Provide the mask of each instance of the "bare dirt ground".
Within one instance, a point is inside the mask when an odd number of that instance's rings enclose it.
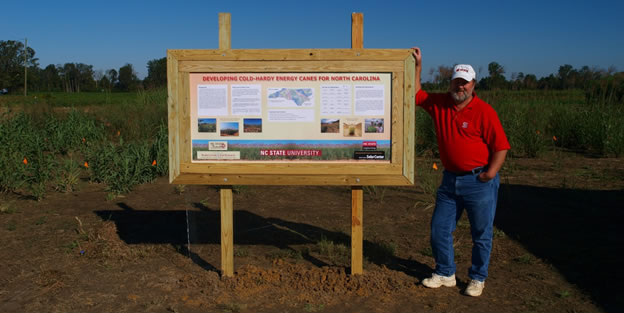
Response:
[[[617,291],[623,278],[619,251],[623,247],[624,235],[619,224],[624,220],[624,161],[620,159],[599,159],[568,154],[552,154],[539,159],[513,159],[508,161],[502,174],[490,273],[483,296],[476,298],[464,296],[471,253],[471,243],[468,220],[462,216],[455,233],[458,287],[431,290],[420,285],[420,281],[431,273],[434,264],[429,246],[429,222],[433,208],[431,186],[374,188],[365,193],[364,212],[364,275],[350,276],[350,187],[291,187],[243,186],[235,188],[234,203],[235,277],[220,278],[219,192],[214,186],[174,187],[165,178],[140,186],[124,197],[107,200],[105,186],[83,182],[75,193],[51,193],[40,203],[19,194],[0,194],[0,312],[436,312],[622,312],[624,304]]]

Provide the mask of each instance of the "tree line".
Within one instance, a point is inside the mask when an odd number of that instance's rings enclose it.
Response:
[[[483,90],[553,90],[582,89],[587,91],[606,88],[608,92],[619,94],[618,99],[622,99],[622,93],[624,90],[624,72],[616,72],[615,67],[610,67],[606,69],[595,67],[583,66],[579,69],[575,69],[572,65],[566,64],[560,66],[558,72],[538,79],[535,74],[526,74],[522,72],[511,74],[511,78],[509,81],[505,76],[505,68],[497,62],[490,62],[487,69],[488,75],[483,77],[480,73],[484,70],[479,67],[477,77],[478,79],[477,88]],[[441,65],[428,71],[432,81],[423,84],[424,88],[436,90],[444,90],[448,89],[453,72],[453,66]]]
[[[0,90],[5,88],[11,93],[18,94],[23,92],[25,75],[27,75],[28,91],[48,92],[59,91],[71,93],[76,92],[103,91],[131,91],[139,89],[157,88],[166,86],[166,58],[150,60],[147,64],[148,74],[144,80],[139,79],[133,65],[128,63],[118,69],[94,70],[93,65],[81,63],[69,63],[53,65],[51,64],[42,69],[39,65],[38,60],[35,56],[35,50],[31,47],[24,48],[24,44],[19,41],[0,41]],[[23,70],[27,66],[27,74]]]
[[[148,76],[143,80],[139,79],[132,65],[128,63],[118,69],[94,70],[92,65],[80,63],[68,63],[48,66],[40,69],[33,47],[25,48],[21,41],[0,41],[0,89],[7,88],[11,94],[23,92],[24,82],[24,66],[28,67],[28,91],[60,91],[69,92],[96,91],[130,91],[140,89],[158,88],[166,86],[166,58],[154,59],[147,62]],[[478,68],[478,90],[533,90],[537,89],[548,90],[582,89],[611,94],[619,101],[624,93],[624,72],[616,72],[614,67],[604,69],[586,66],[576,69],[569,64],[561,65],[558,72],[538,79],[535,74],[512,73],[509,81],[505,76],[505,68],[497,62],[490,62],[487,68],[488,76],[482,76],[483,68]],[[424,88],[432,90],[448,90],[453,66],[441,65],[428,71],[432,81],[423,84]]]

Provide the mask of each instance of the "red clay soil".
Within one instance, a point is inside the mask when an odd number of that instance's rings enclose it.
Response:
[[[75,193],[51,193],[39,203],[21,194],[1,194],[0,223],[0,312],[415,312],[620,312],[624,304],[614,289],[605,282],[622,282],[621,263],[615,252],[623,246],[624,235],[617,224],[623,217],[624,162],[620,159],[598,159],[567,155],[564,160],[555,157],[535,160],[513,159],[507,163],[502,176],[490,273],[483,295],[477,299],[464,295],[471,252],[469,224],[465,216],[459,221],[455,236],[458,285],[452,288],[426,289],[419,282],[430,274],[434,265],[429,246],[429,222],[432,211],[432,195],[419,186],[404,188],[366,189],[364,207],[364,275],[350,275],[350,187],[243,186],[235,189],[234,202],[235,275],[231,278],[220,277],[219,192],[214,186],[171,186],[165,178],[138,187],[129,194],[108,201],[105,186],[83,181]]]

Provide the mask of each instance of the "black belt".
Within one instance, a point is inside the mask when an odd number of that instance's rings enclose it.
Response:
[[[485,167],[483,165],[482,167],[478,167],[470,171],[461,172],[455,173],[457,172],[450,172],[457,176],[475,175],[479,174],[480,173],[485,170]]]

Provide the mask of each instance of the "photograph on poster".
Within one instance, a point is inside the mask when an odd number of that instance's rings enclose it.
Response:
[[[220,123],[220,132],[221,136],[239,136],[239,123],[237,122],[222,122],[224,123]]]
[[[198,121],[198,130],[199,132],[208,133],[216,133],[216,119],[214,118],[199,118]]]
[[[243,121],[243,131],[246,133],[261,133],[262,131],[262,119],[256,118],[245,118]]]
[[[358,122],[350,123],[343,123],[343,132],[345,137],[362,137],[362,122]]]
[[[321,119],[321,133],[337,133],[339,132],[340,124],[340,119]]]
[[[374,118],[370,119],[365,119],[365,132],[368,133],[383,133],[384,131],[384,119],[382,118]]]

